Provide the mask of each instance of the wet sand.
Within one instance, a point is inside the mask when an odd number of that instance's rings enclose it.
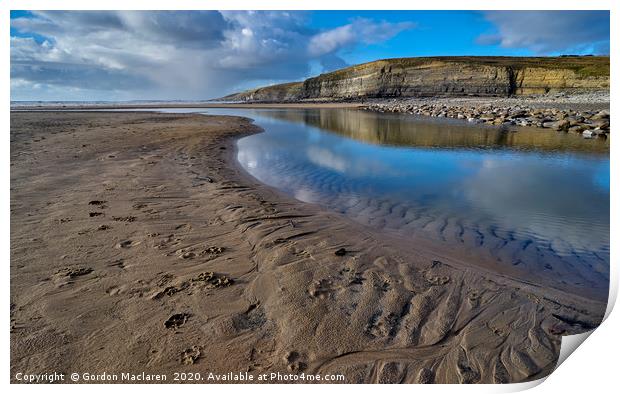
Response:
[[[169,108],[194,108],[198,109],[203,108],[293,108],[315,108],[319,109],[330,108],[360,108],[366,105],[362,102],[298,102],[276,103],[228,103],[206,102],[199,103],[185,102],[179,103],[161,102],[155,102],[143,104],[111,103],[107,104],[69,104],[57,105],[49,103],[43,103],[40,105],[16,105],[10,109],[18,111],[25,110],[29,111],[40,110],[46,111],[55,110],[108,110],[123,109],[121,110],[134,109]]]
[[[606,304],[510,278],[507,273],[489,271],[425,244],[406,244],[339,215],[287,197],[247,176],[236,163],[234,141],[241,136],[261,131],[246,118],[184,114],[63,112],[15,112],[11,114],[11,375],[14,382],[16,372],[166,373],[171,380],[173,372],[296,373],[343,374],[346,382],[517,382],[539,378],[552,371],[559,353],[560,337],[594,328],[601,321]]]

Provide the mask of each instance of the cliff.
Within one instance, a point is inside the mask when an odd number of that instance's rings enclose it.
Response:
[[[229,101],[269,101],[274,102],[316,100],[350,100],[370,98],[447,96],[500,96],[541,94],[551,92],[576,92],[609,90],[609,57],[579,56],[569,57],[451,57],[405,58],[381,60],[349,67],[298,82],[270,86],[230,95],[219,99]]]

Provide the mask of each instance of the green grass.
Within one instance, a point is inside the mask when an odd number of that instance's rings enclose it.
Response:
[[[415,67],[434,62],[467,63],[465,64],[505,67],[511,67],[515,69],[530,67],[549,69],[570,69],[584,77],[608,77],[610,73],[610,58],[606,56],[550,57],[516,57],[484,56],[455,56],[443,57],[425,57],[403,58],[384,59],[352,66],[329,73],[319,75],[317,78],[325,78],[329,79],[340,78],[381,67],[388,66],[395,66],[404,68]]]

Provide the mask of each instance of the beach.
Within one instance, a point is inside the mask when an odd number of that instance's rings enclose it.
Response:
[[[594,329],[602,320],[606,303],[520,280],[501,270],[481,267],[430,244],[408,244],[315,205],[294,200],[250,177],[236,162],[235,145],[237,138],[262,131],[249,118],[141,112],[32,111],[11,113],[11,381],[18,372],[153,375],[180,372],[227,374],[342,375],[347,383],[501,383],[533,380],[551,373],[558,357],[561,337]]]

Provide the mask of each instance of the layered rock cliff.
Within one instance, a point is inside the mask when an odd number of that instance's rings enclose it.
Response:
[[[609,57],[584,56],[580,57],[448,57],[408,58],[381,60],[350,67],[298,82],[270,86],[226,96],[220,100],[253,102],[262,101],[279,102],[313,100],[346,100],[372,98],[446,96],[501,96],[539,94],[551,92],[575,92],[609,90]]]

